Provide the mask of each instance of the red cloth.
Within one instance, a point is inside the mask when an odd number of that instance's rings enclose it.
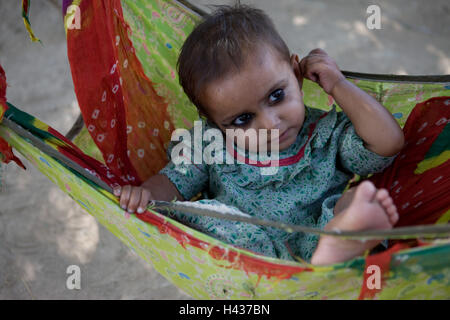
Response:
[[[441,143],[440,148],[441,152],[450,151],[447,137],[450,129],[450,97],[436,97],[416,105],[409,116],[403,130],[405,137],[405,146],[392,165],[382,172],[374,175],[369,179],[379,188],[387,188],[398,210],[400,218],[396,226],[434,224],[444,213],[450,209],[450,161],[448,157],[445,162],[420,174],[415,173],[418,166],[426,157],[429,151],[440,136]],[[442,144],[443,136],[446,141]]]
[[[404,128],[405,146],[392,165],[382,172],[374,175],[369,179],[379,188],[386,188],[396,204],[400,218],[395,227],[428,224],[434,224],[446,212],[450,209],[450,159],[443,153],[450,150],[450,144],[448,138],[450,124],[450,97],[437,97],[418,104],[415,107],[408,118]],[[418,242],[404,241],[391,241],[389,249],[381,253],[372,255],[367,257],[359,299],[374,298],[383,288],[383,283],[390,268],[391,258],[394,253],[407,248],[422,245]],[[421,173],[415,173],[420,163],[437,155],[441,155],[446,161]],[[378,267],[381,274],[381,288],[374,288],[369,285],[370,277],[377,276],[368,267]],[[430,155],[433,148],[438,151]]]
[[[390,268],[391,259],[393,254],[399,251],[407,248],[414,245],[402,242],[397,244],[389,249],[381,253],[375,255],[367,256],[366,261],[363,277],[363,282],[360,293],[359,300],[368,299],[373,299],[377,293],[381,292]]]
[[[7,142],[7,141],[0,137],[0,160],[5,163],[12,161],[16,162],[18,165],[24,169],[26,169],[22,162],[13,153],[11,146]],[[0,64],[0,122],[1,122],[4,114],[8,108],[6,102],[6,89],[7,85],[6,80],[6,76],[4,70]]]
[[[167,104],[162,97],[158,96],[151,81],[145,76],[142,66],[127,35],[131,30],[123,19],[121,4],[119,0],[82,1],[80,5],[81,29],[69,29],[67,34],[68,54],[76,93],[85,124],[93,139],[103,155],[106,164],[116,177],[120,177],[123,184],[139,185],[149,177],[159,171],[167,162],[165,148],[170,139],[170,135],[174,128],[167,110]]]

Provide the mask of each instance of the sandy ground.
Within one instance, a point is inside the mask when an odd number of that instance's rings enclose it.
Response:
[[[55,186],[26,161],[27,172],[11,164],[7,166],[0,196],[0,299],[189,299],[186,295],[162,277]],[[263,9],[271,16],[292,50],[302,56],[315,47],[322,47],[335,58],[341,69],[361,72],[407,74],[450,74],[450,4],[445,0],[423,1],[417,0],[379,1],[347,0],[302,0],[255,0],[241,2],[254,4]],[[77,117],[78,111],[69,68],[59,1],[33,1],[30,17],[34,31],[44,44],[30,42],[21,19],[20,1],[0,1],[0,61],[6,72],[9,86],[7,93],[8,100],[18,107],[34,115],[63,133],[67,132]],[[381,30],[369,30],[366,26],[366,9],[372,3],[381,7]],[[78,265],[81,270],[81,290],[68,290],[66,268],[71,265]],[[191,1],[209,11],[205,4],[231,3],[227,1],[197,1]]]

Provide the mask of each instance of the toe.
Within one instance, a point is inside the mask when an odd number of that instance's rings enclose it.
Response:
[[[369,181],[364,181],[357,187],[354,199],[360,201],[368,201],[366,202],[372,201],[377,190],[373,183]]]
[[[391,206],[386,209],[386,210],[388,214],[392,215],[397,213],[396,207],[395,206]]]
[[[392,206],[387,209],[387,211],[389,220],[392,225],[395,225],[397,222],[399,218],[397,210],[395,206]]]
[[[393,215],[391,215],[390,214],[389,219],[393,227],[398,221],[399,219],[399,216],[397,212]]]
[[[381,203],[382,203],[386,200],[391,198],[390,197],[388,191],[385,189],[379,189],[376,194],[376,199]]]
[[[393,200],[389,197],[387,198],[382,201],[381,202],[381,203],[383,206],[384,207],[387,209],[392,206],[393,206]]]

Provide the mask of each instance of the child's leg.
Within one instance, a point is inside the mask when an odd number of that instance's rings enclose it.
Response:
[[[391,198],[385,189],[376,189],[372,182],[368,181],[364,181],[354,190],[343,198],[341,202],[336,204],[336,216],[326,225],[325,230],[338,230],[352,231],[382,229],[390,229],[398,220],[398,215],[397,210]],[[350,240],[329,236],[322,236],[314,253],[311,260],[311,264],[322,265],[336,263],[345,261],[355,257],[376,246],[382,240],[374,240],[362,242],[357,240]]]

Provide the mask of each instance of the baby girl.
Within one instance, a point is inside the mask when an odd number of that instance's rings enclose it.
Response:
[[[170,161],[160,172],[139,186],[125,186],[114,190],[122,207],[130,212],[142,213],[150,200],[188,200],[200,192],[206,197],[199,202],[211,204],[224,204],[256,217],[310,227],[354,231],[392,228],[398,219],[397,210],[386,189],[377,189],[370,181],[365,181],[343,193],[348,182],[354,174],[365,175],[381,171],[390,165],[404,145],[403,132],[390,113],[373,98],[346,80],[334,61],[322,49],[315,49],[300,61],[297,55],[292,55],[271,21],[261,10],[243,5],[220,7],[193,30],[182,47],[178,62],[180,82],[184,90],[203,118],[204,129],[215,128],[224,133],[228,129],[240,129],[243,134],[249,130],[266,130],[270,133],[264,141],[253,141],[238,139],[234,141],[234,158],[240,149],[244,159],[255,159],[253,145],[270,145],[271,139],[278,139],[278,148],[268,152],[278,152],[279,159],[276,172],[270,175],[260,173],[262,166],[259,160],[220,164],[193,164]],[[318,237],[310,234],[286,232],[278,229],[205,217],[186,215],[176,212],[176,217],[188,225],[228,243],[262,254],[283,259],[303,258],[313,264],[322,265],[346,261],[376,246],[380,241],[361,242],[328,236]],[[302,84],[304,78],[315,81],[344,111],[337,113],[334,107],[328,112],[306,107],[303,102]],[[222,154],[230,154],[229,148],[223,147]]]

